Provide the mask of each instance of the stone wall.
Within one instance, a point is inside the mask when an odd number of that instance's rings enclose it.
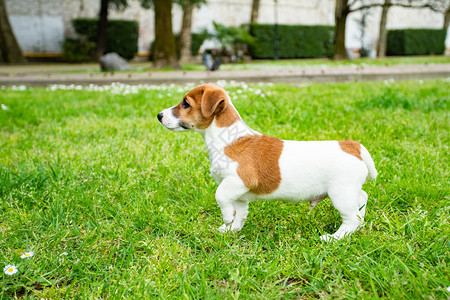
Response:
[[[12,25],[18,41],[25,53],[61,53],[63,39],[75,35],[70,20],[80,17],[95,18],[98,12],[100,0],[5,0]],[[205,28],[212,29],[212,21],[228,25],[238,26],[249,22],[252,0],[208,0],[207,4],[194,10],[193,30],[197,31]],[[330,25],[334,24],[334,6],[335,0],[278,0],[278,24],[306,24],[313,25],[317,24]],[[428,9],[411,9],[394,7],[390,10],[388,18],[388,28],[441,28],[443,23],[443,16]],[[130,6],[124,11],[110,10],[110,19],[129,19],[139,21],[139,53],[145,56],[148,52],[150,43],[154,38],[154,11],[141,8],[138,0],[129,0]],[[359,29],[355,19],[359,17],[357,12],[349,16],[347,27],[347,38],[346,43],[348,48],[359,48],[361,44],[359,40]],[[375,8],[370,16],[367,31],[367,44],[375,45],[378,35],[378,24],[382,8]],[[261,0],[258,23],[275,23],[275,2],[271,0]],[[175,33],[180,30],[181,24],[182,10],[174,4],[173,13],[173,26]],[[449,38],[446,45],[450,44]]]

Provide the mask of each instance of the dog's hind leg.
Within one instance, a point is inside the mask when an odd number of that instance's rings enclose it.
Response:
[[[360,214],[362,221],[364,220],[364,215],[365,217],[367,203],[368,197],[367,193],[365,191],[361,190],[360,193],[359,204],[358,202]]]
[[[349,235],[358,229],[358,228],[362,223],[364,216],[361,212],[365,212],[365,205],[361,211],[360,208],[360,203],[364,202],[362,196],[361,189],[353,187],[337,187],[329,190],[329,195],[333,205],[339,212],[342,219],[342,223],[338,230],[333,234],[329,234],[321,236],[321,239],[325,241],[338,240]]]
[[[243,212],[245,211],[239,207],[239,211],[234,209],[238,199],[248,191],[241,179],[237,177],[226,177],[220,184],[216,192],[216,200],[221,210],[223,218],[224,224],[218,228],[219,231],[224,232],[234,229],[232,226],[233,222],[236,217],[240,218],[239,222],[243,221],[241,217],[247,214]]]

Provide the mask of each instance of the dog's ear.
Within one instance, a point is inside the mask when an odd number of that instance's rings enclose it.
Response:
[[[226,96],[224,91],[218,89],[216,90],[205,90],[202,96],[201,103],[201,110],[202,114],[205,118],[209,118],[215,114],[216,114],[222,110],[225,106],[225,102]]]

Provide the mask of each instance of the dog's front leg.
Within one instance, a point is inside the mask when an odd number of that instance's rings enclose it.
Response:
[[[248,192],[248,190],[245,186],[240,178],[236,177],[226,177],[220,184],[215,194],[217,202],[221,210],[223,218],[224,224],[218,228],[219,231],[224,232],[234,229],[232,225],[234,220],[234,217],[236,213],[235,209],[234,204],[241,196]]]
[[[248,208],[249,202],[241,199],[238,200],[233,203],[235,211],[235,214],[233,222],[231,226],[231,230],[236,231],[240,231],[243,227],[247,218],[248,212]]]

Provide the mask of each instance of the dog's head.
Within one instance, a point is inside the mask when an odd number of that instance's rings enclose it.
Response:
[[[196,87],[187,93],[179,104],[173,107],[164,110],[158,114],[159,121],[167,128],[173,131],[198,130],[203,130],[209,127],[216,117],[216,125],[220,127],[225,127],[230,125],[236,121],[239,117],[236,111],[232,105],[228,96],[224,89],[218,86],[209,84],[205,84]],[[217,121],[220,117],[220,122]]]

